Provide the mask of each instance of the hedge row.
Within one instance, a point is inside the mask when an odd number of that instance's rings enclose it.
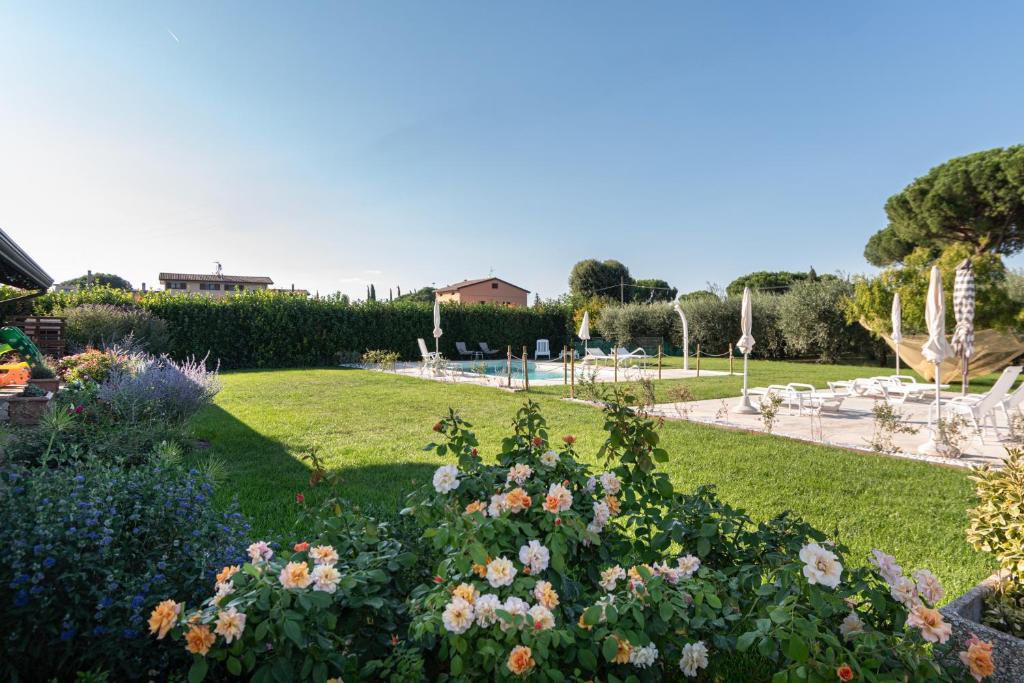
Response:
[[[420,358],[416,339],[422,336],[433,350],[432,304],[375,302],[352,304],[333,298],[303,298],[285,294],[256,292],[217,299],[157,292],[140,295],[100,287],[68,293],[51,293],[34,301],[35,314],[53,314],[85,303],[138,304],[168,322],[170,356],[178,358],[209,353],[211,359],[219,359],[223,368],[301,367],[336,363],[340,353],[382,349],[398,351],[405,360]],[[445,356],[456,359],[455,341],[464,341],[474,349],[481,340],[498,349],[512,344],[517,356],[525,343],[532,354],[536,338],[548,338],[555,349],[567,341],[571,328],[571,313],[568,308],[553,306],[523,309],[486,305],[443,305],[441,315],[442,335],[440,349]]]

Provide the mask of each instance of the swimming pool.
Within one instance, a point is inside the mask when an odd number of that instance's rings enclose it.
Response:
[[[480,360],[478,361],[451,361],[449,365],[452,369],[467,373],[502,377],[507,376],[507,360]],[[561,369],[539,369],[536,363],[528,360],[528,370],[530,380],[554,380],[563,378],[563,373]],[[522,361],[512,360],[512,379],[523,379],[523,366]]]

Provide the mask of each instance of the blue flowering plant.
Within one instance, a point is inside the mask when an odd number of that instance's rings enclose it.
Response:
[[[147,616],[167,593],[198,600],[204,596],[222,566],[239,563],[245,554],[248,525],[233,507],[219,509],[211,502],[212,484],[197,472],[151,465],[125,469],[89,464],[54,469],[8,466],[0,470],[0,545],[6,550],[0,557],[0,621],[3,637],[0,678],[35,680],[41,675],[67,681],[77,672],[102,667],[116,679],[138,678],[150,671],[160,672],[185,656],[172,647],[154,650],[147,634]]]

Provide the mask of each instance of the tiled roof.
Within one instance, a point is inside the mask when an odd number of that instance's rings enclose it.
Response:
[[[274,283],[271,278],[264,276],[248,276],[205,274],[193,274],[171,273],[161,272],[158,279],[162,282],[167,281],[215,282],[226,283],[240,283],[265,284],[269,285]]]
[[[494,280],[496,280],[516,289],[529,293],[529,290],[524,289],[506,281],[496,277],[488,277],[469,280],[465,280],[445,287],[436,289],[436,293],[448,293],[455,292],[466,287]]]

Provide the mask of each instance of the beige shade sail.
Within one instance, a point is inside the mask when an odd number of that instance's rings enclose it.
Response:
[[[1008,332],[987,329],[975,331],[974,351],[969,361],[968,372],[969,379],[1000,371],[1024,353],[1024,340],[1018,335]],[[904,334],[899,344],[899,355],[903,363],[917,371],[924,379],[930,381],[934,380],[933,364],[924,358],[922,349],[928,340],[928,335],[910,335]],[[941,364],[941,382],[960,381],[960,358],[950,357]],[[880,330],[873,329],[862,320],[861,325],[880,336],[896,352],[896,344],[890,335]]]

